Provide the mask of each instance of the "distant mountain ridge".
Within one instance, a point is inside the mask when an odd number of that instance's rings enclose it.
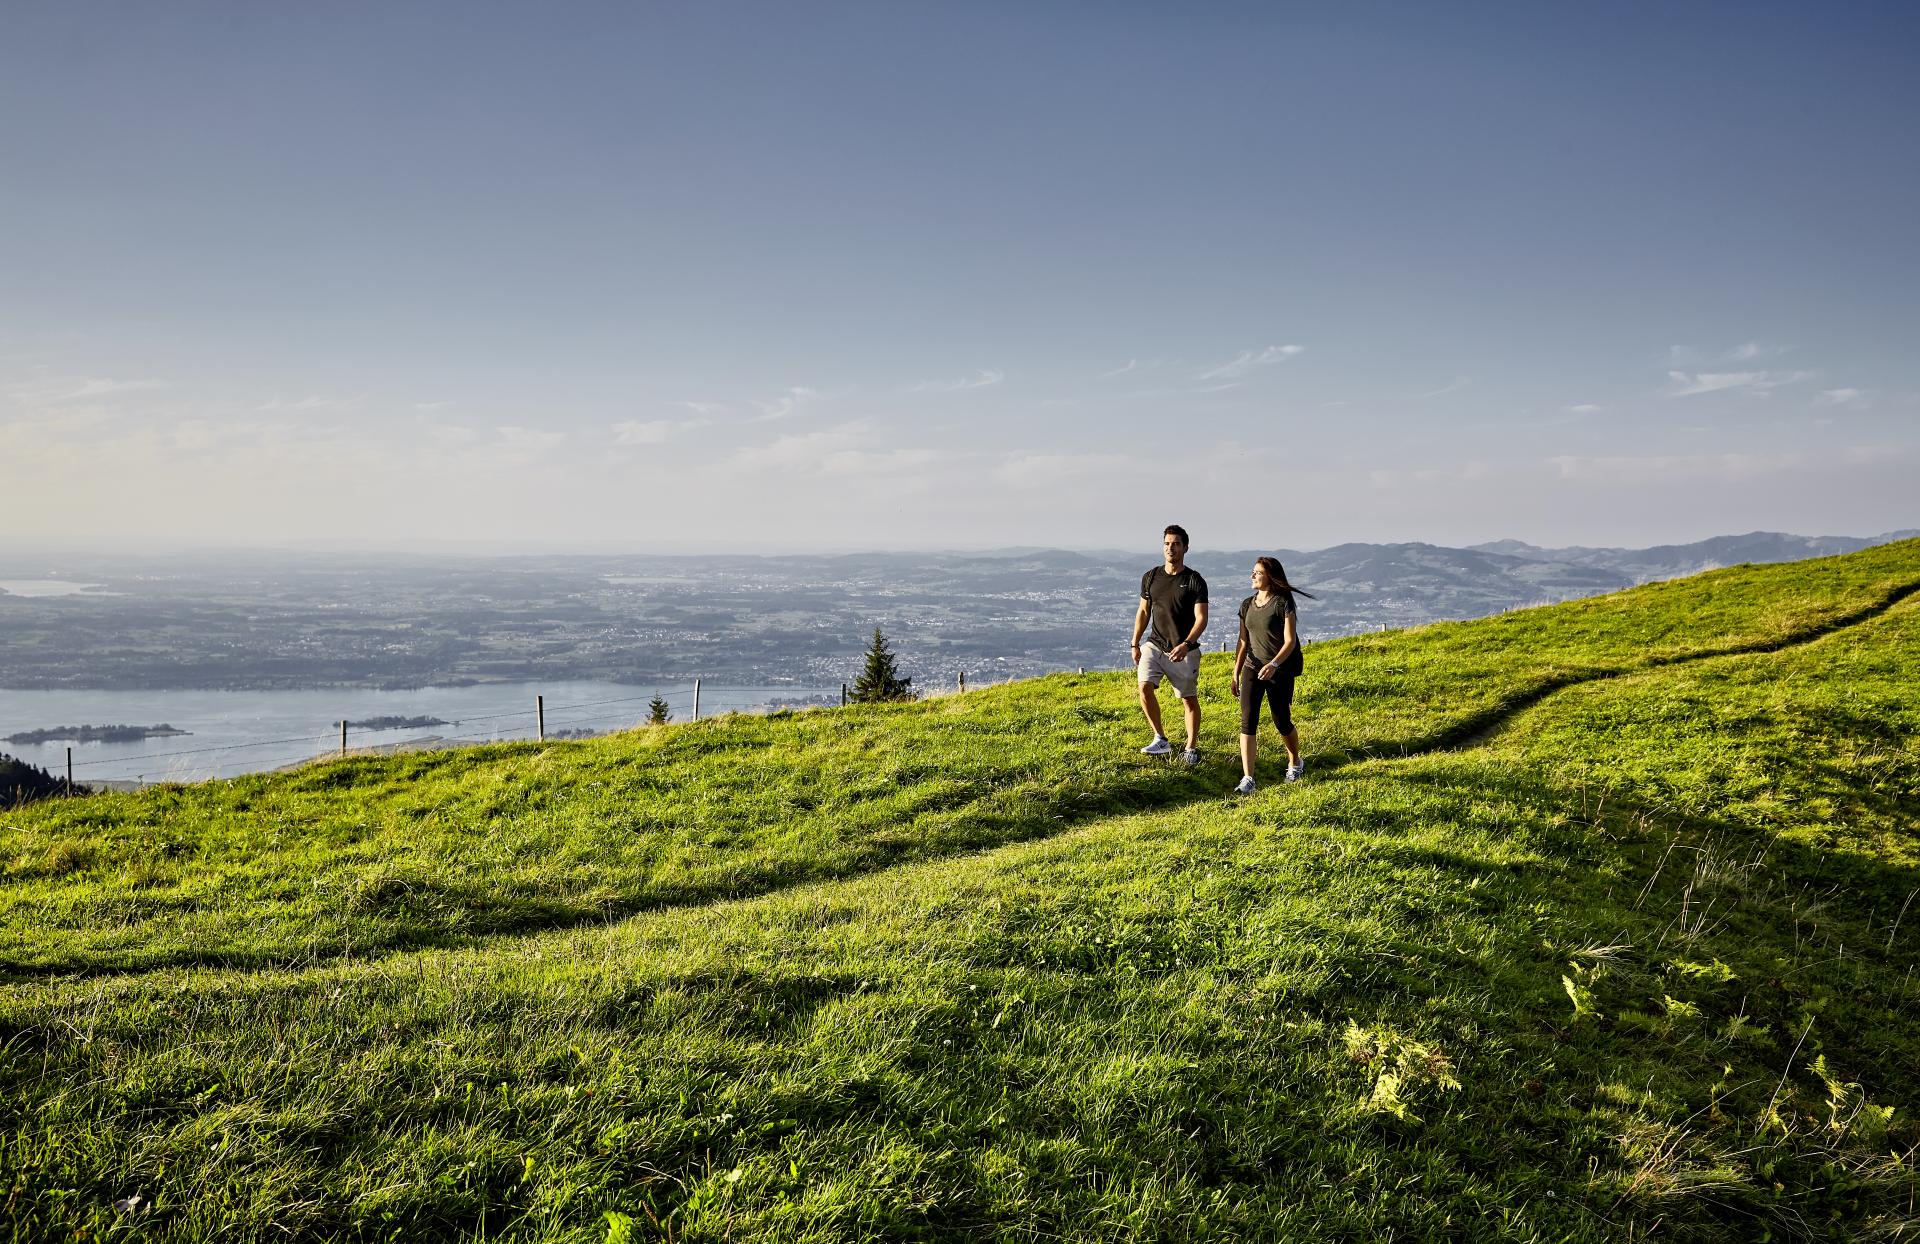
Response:
[[[1689,544],[1636,549],[1570,547],[1545,548],[1510,539],[1459,548],[1412,542],[1389,544],[1348,543],[1314,551],[1275,550],[1293,583],[1323,599],[1303,613],[1303,626],[1312,637],[1439,620],[1478,617],[1508,609],[1584,597],[1742,563],[1780,563],[1850,552],[1920,535],[1910,530],[1873,537],[1813,537],[1763,532],[1715,537]],[[1211,553],[1202,550],[1189,560],[1209,578],[1222,600],[1236,595],[1259,550]]]
[[[1810,536],[1760,531],[1714,537],[1687,544],[1663,545],[1640,549],[1573,546],[1547,549],[1510,538],[1471,546],[1473,550],[1537,561],[1603,568],[1631,576],[1634,583],[1680,576],[1742,563],[1779,563],[1847,553],[1920,535],[1920,530],[1910,529],[1870,537]]]

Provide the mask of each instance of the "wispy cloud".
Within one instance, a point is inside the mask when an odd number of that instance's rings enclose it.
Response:
[[[167,382],[155,380],[124,381],[107,378],[90,378],[82,381],[76,389],[63,395],[59,400],[85,399],[122,393],[158,390],[168,388]]]
[[[256,412],[308,412],[329,409],[358,406],[364,401],[364,397],[340,399],[311,394],[298,400],[286,400],[277,394],[265,403],[255,407]],[[417,405],[415,409],[425,409]],[[445,405],[440,403],[433,406]]]
[[[1195,378],[1201,381],[1239,378],[1257,369],[1298,356],[1305,351],[1305,347],[1296,344],[1270,346],[1258,351],[1245,351],[1233,360],[1201,372]]]
[[[1670,366],[1685,369],[1701,364],[1747,362],[1788,352],[1788,347],[1751,340],[1718,351],[1685,345],[1669,346],[1667,360]]]
[[[1844,387],[1822,391],[1815,400],[1815,405],[1832,406],[1860,405],[1865,403],[1868,394],[1857,388]]]
[[[921,393],[950,393],[996,386],[1005,380],[1005,372],[995,369],[981,369],[971,377],[952,380],[935,380],[923,381],[912,386],[908,392]]]
[[[727,410],[727,405],[723,402],[703,400],[683,400],[674,404],[685,408],[700,416],[709,417],[722,413]]]
[[[1664,393],[1670,397],[1684,397],[1716,392],[1743,392],[1753,395],[1765,395],[1780,387],[1810,379],[1814,373],[1807,371],[1688,372],[1669,370],[1669,384]]]
[[[664,444],[686,433],[708,425],[712,421],[703,414],[690,419],[625,420],[610,424],[614,444],[624,446],[643,446]]]
[[[1367,474],[1370,482],[1375,488],[1388,491],[1405,487],[1412,484],[1455,483],[1467,483],[1481,481],[1491,478],[1496,474],[1495,468],[1486,461],[1476,459],[1431,467],[1370,469]]]
[[[22,406],[41,406],[106,398],[132,393],[160,390],[171,387],[168,382],[157,380],[121,380],[107,377],[61,376],[40,373],[29,379],[20,380],[6,385],[6,395],[11,401]]]
[[[753,400],[752,404],[759,412],[751,422],[768,422],[788,418],[798,413],[821,396],[818,391],[804,386],[791,386],[779,397],[771,401]]]
[[[1752,480],[1772,476],[1801,467],[1811,459],[1808,454],[1798,451],[1775,453],[1725,453],[1680,455],[1602,456],[1559,455],[1544,460],[1562,479],[1636,485]]]
[[[1157,356],[1144,358],[1135,356],[1121,366],[1095,374],[1094,379],[1109,380],[1129,376],[1141,379],[1151,374],[1172,369],[1184,370],[1188,365],[1185,359]]]
[[[991,477],[995,482],[1014,488],[1054,488],[1064,483],[1083,482],[1116,486],[1124,484],[1144,484],[1158,477],[1164,466],[1151,457],[1120,453],[1077,453],[1013,452],[992,468]]]
[[[859,476],[891,478],[927,468],[945,457],[942,451],[926,448],[873,449],[874,429],[863,421],[831,428],[781,436],[766,445],[742,447],[731,458],[735,465],[754,472],[845,477]]]
[[[1458,377],[1449,383],[1439,388],[1418,395],[1423,399],[1436,397],[1455,392],[1468,386],[1471,382],[1468,377]]]
[[[1565,407],[1569,413],[1580,415],[1587,415],[1600,413],[1604,409],[1601,405],[1590,403],[1582,403]]]
[[[427,421],[423,421],[422,425],[429,439],[436,445],[448,448],[464,447],[473,444],[478,438],[479,434],[474,429],[461,425]]]
[[[567,439],[565,433],[510,425],[496,427],[495,431],[503,444],[510,449],[532,451],[551,449],[561,444]]]

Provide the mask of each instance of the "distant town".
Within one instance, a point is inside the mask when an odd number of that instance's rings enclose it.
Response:
[[[101,584],[99,591],[0,597],[0,687],[19,689],[193,689],[400,688],[576,678],[643,685],[700,678],[739,685],[817,687],[849,679],[876,624],[883,629],[916,687],[999,680],[1075,668],[1123,666],[1140,576],[1158,560],[1152,547],[1136,553],[1014,550],[990,553],[879,553],[836,556],[571,556],[470,559],[359,555],[240,554],[199,558],[85,557],[53,562],[0,558],[0,578]],[[1510,540],[1466,549],[1419,544],[1351,544],[1310,552],[1279,551],[1293,580],[1319,597],[1302,603],[1302,628],[1308,640],[1459,618],[1589,595],[1741,561],[1780,561],[1843,552],[1913,533],[1829,538],[1758,533],[1653,549],[1543,549]],[[1212,552],[1197,547],[1189,562],[1209,578],[1215,618],[1204,640],[1209,651],[1232,646],[1234,612],[1256,551]]]

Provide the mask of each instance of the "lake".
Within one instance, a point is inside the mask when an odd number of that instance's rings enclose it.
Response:
[[[475,742],[536,736],[535,696],[545,695],[547,734],[570,729],[616,730],[641,721],[655,693],[668,701],[676,723],[691,718],[691,683],[646,687],[583,680],[383,691],[346,688],[284,691],[204,691],[0,690],[0,737],[29,730],[84,725],[172,726],[191,733],[133,742],[72,744],[75,782],[112,780],[189,781],[272,769],[339,750],[339,720],[432,716],[448,725],[413,729],[349,730],[348,748],[380,746],[433,737]],[[837,701],[840,688],[701,686],[701,717],[727,712],[764,709],[771,701],[827,696]],[[38,744],[0,743],[0,750],[61,777],[65,772],[67,741]]]

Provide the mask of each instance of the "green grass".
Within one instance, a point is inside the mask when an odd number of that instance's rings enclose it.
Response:
[[[604,741],[340,762],[303,773],[37,807],[0,821],[7,984],[0,986],[0,1176],[16,1238],[900,1239],[1619,1239],[1902,1238],[1916,1231],[1913,1084],[1920,1081],[1919,889],[1920,663],[1920,545],[1812,563],[1736,570],[1498,619],[1314,646],[1297,713],[1315,763],[1313,780],[1234,802],[1223,667],[1209,674],[1208,762],[1193,775],[1137,758],[1137,713],[1124,678],[1055,678],[913,706],[720,721]]]

